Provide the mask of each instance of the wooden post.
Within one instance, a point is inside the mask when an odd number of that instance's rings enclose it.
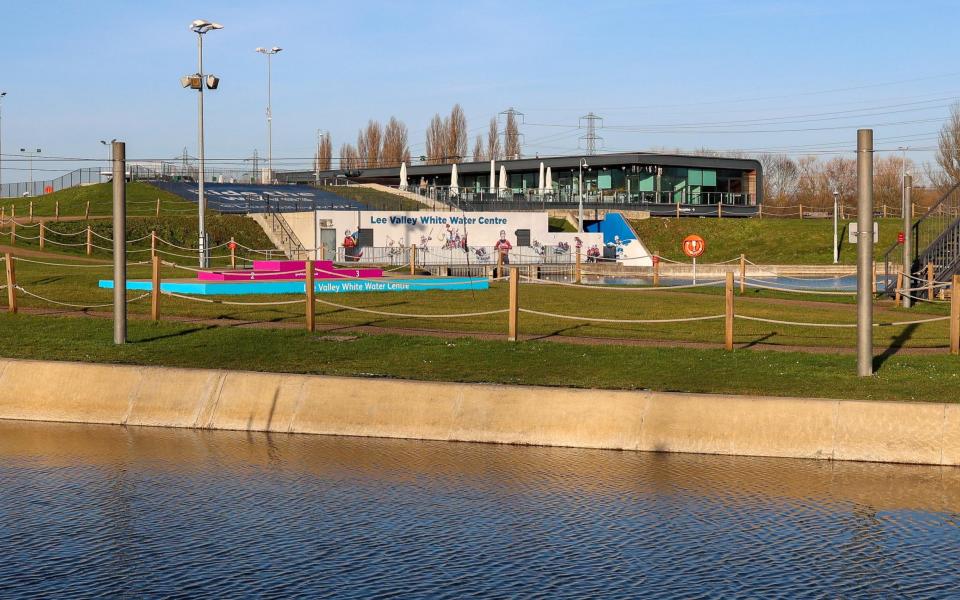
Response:
[[[499,278],[503,277],[502,270],[503,272],[503,255],[501,251],[497,249],[494,250],[497,252],[497,266],[496,277]]]
[[[41,221],[39,225],[39,246],[42,251],[45,246],[45,227],[44,222]]]
[[[764,205],[760,204],[758,206],[758,218],[762,219],[762,210],[763,206]]]
[[[511,267],[509,270],[509,302],[508,325],[508,341],[517,341],[518,337],[519,296],[519,267]]]
[[[718,214],[718,218],[722,218],[722,202],[719,202],[717,206]]]
[[[899,269],[897,276],[897,281],[895,293],[895,306],[900,307],[902,302],[901,297],[901,291],[903,287],[904,278],[904,274],[903,269]]]
[[[150,235],[151,241],[151,257],[156,257],[156,235],[155,230],[152,230]]]
[[[409,260],[410,275],[412,276],[416,274],[417,245],[415,244],[410,245]]]
[[[733,340],[734,302],[733,286],[734,284],[734,275],[732,271],[726,272],[725,299],[725,348],[728,352],[733,350]]]
[[[676,218],[679,219],[680,217],[680,204],[681,203],[677,202],[676,207]]]
[[[92,228],[88,225],[86,232],[86,253],[88,256],[92,255],[93,248],[92,245]]]
[[[86,201],[85,207],[84,218],[85,220],[89,220],[90,201]]]
[[[952,276],[950,323],[950,354],[955,355],[960,354],[960,277],[956,274]]]
[[[7,290],[8,306],[8,312],[12,314],[17,312],[16,281],[14,260],[12,254],[8,252],[5,255],[5,263]]]
[[[313,260],[307,260],[306,265],[305,290],[306,300],[306,325],[308,332],[313,333],[315,329],[315,264]]]
[[[160,258],[155,255],[152,258],[152,276],[151,299],[151,319],[156,322],[160,320],[160,302],[161,284],[160,271],[161,263]]]
[[[32,224],[33,222],[33,213],[34,215],[33,206],[33,202],[32,199],[29,203],[29,223]]]
[[[10,245],[14,246],[16,242],[16,230],[17,224],[15,214],[15,205],[11,205],[11,218],[10,241]]]
[[[575,284],[581,284],[582,280],[582,267],[581,260],[582,256],[581,253],[582,251],[580,247],[576,247],[575,278]]]
[[[59,200],[55,201],[55,221],[58,222],[59,220]]]
[[[802,216],[804,215],[803,211],[803,207],[802,203],[800,204],[799,205],[799,216],[800,220],[803,220],[804,217]]]
[[[653,287],[659,287],[660,279],[660,267],[661,259],[659,251],[655,251],[654,255],[653,268]]]
[[[233,236],[231,236],[230,241],[228,245],[230,252],[230,257],[231,269],[236,269],[236,245],[235,240]]]
[[[160,199],[158,196],[156,203],[156,213],[155,215],[158,219],[160,215]]]
[[[745,285],[746,267],[746,263],[745,254],[742,253],[740,256],[740,274],[739,291],[742,296],[745,292]]]
[[[934,300],[934,265],[932,262],[928,262],[927,267],[927,282],[928,300]]]
[[[884,203],[882,206],[883,218],[887,218],[887,207]]]

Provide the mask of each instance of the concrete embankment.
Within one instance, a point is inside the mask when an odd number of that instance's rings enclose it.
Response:
[[[960,405],[739,396],[443,383],[246,372],[0,359],[0,419],[198,428],[562,446],[593,448],[952,465],[960,465]]]

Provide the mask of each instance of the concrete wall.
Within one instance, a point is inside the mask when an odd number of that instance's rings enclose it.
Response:
[[[526,444],[616,449],[954,465],[960,465],[960,405],[806,399],[439,383],[227,371],[9,360],[0,360],[0,419],[97,423]]]

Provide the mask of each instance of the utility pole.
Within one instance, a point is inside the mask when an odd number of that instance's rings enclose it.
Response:
[[[268,161],[269,183],[273,183],[272,145],[272,57],[283,49],[275,46],[269,49],[261,47],[256,48],[256,52],[266,55],[268,66],[268,83],[267,87],[268,95],[268,102],[266,111],[266,115],[268,128]]]
[[[596,134],[597,124],[602,128],[602,124],[603,118],[591,112],[586,115],[580,117],[579,128],[583,127],[584,122],[586,122],[587,134],[579,139],[585,140],[586,155],[595,155],[598,141],[602,142],[604,139]]]
[[[833,263],[836,264],[839,262],[838,217],[839,201],[839,192],[835,189],[833,192],[834,205],[833,212]]]
[[[858,129],[857,134],[857,181],[858,185],[857,234],[858,253],[857,270],[857,372],[860,377],[873,376],[872,334],[873,300],[873,140],[873,129]]]
[[[499,115],[505,115],[505,127],[503,132],[504,142],[504,153],[506,159],[518,159],[522,135],[519,131],[518,124],[523,122],[524,114],[510,106],[510,108],[499,113]],[[515,132],[510,130],[511,123],[516,128]],[[509,154],[509,150],[514,150],[513,154]]]
[[[6,96],[7,92],[3,91],[0,94],[0,197],[2,197],[2,133],[2,99]]]
[[[908,288],[913,287],[912,282],[907,276],[913,274],[913,267],[914,258],[912,234],[912,175],[906,174],[904,178],[902,202],[903,231],[904,235],[902,262],[902,266],[904,277],[904,286]],[[902,305],[906,308],[912,307],[912,298],[907,294],[902,294]]]
[[[125,344],[127,335],[126,273],[126,234],[125,227],[126,223],[125,160],[125,143],[114,141],[112,145],[113,207],[113,255],[114,259],[113,270],[114,297],[113,301],[114,321],[114,344]]]

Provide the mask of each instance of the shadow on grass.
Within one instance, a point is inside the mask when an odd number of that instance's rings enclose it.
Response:
[[[907,342],[912,336],[915,330],[918,328],[919,324],[911,324],[903,329],[891,342],[884,352],[874,358],[873,363],[873,367],[874,371],[879,370],[886,361],[897,353],[900,349],[904,348]]]
[[[753,347],[762,343],[777,335],[779,333],[775,331],[756,338],[748,342],[741,347],[745,349]]]
[[[129,340],[129,343],[136,344],[146,343],[175,338],[182,337],[209,330],[217,329],[217,326],[211,325],[209,326],[192,328],[165,334]]]

